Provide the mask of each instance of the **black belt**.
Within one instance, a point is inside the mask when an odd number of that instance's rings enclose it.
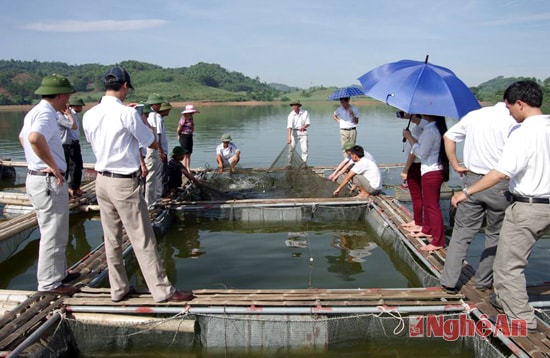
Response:
[[[544,198],[528,197],[512,194],[512,197],[514,201],[526,203],[543,204],[550,204],[550,198]]]
[[[56,176],[53,173],[49,172],[44,172],[32,170],[28,170],[28,174],[30,175],[41,176]],[[63,176],[65,174],[64,172],[60,172],[61,175]]]
[[[139,175],[139,171],[129,174],[121,174],[113,173],[108,171],[104,171],[102,172],[97,172],[100,174],[107,177],[116,178],[127,178],[125,179],[132,178],[137,178]]]
[[[341,130],[349,131],[354,130],[356,130],[356,127],[352,127],[354,128],[341,128]]]
[[[63,146],[69,146],[79,144],[79,140],[74,140],[70,143],[63,144]]]
[[[473,175],[481,177],[485,175],[486,174],[481,174],[470,171],[467,171],[468,176],[469,175]]]

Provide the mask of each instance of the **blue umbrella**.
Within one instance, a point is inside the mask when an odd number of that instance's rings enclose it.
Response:
[[[337,90],[333,92],[328,96],[328,100],[338,100],[341,98],[343,98],[355,96],[364,95],[364,94],[360,88],[356,87],[346,87]]]
[[[380,101],[409,113],[437,115],[459,119],[468,112],[480,108],[480,104],[467,86],[449,69],[428,63],[428,55],[424,62],[409,60],[403,60],[382,65],[368,72],[359,78],[362,85],[364,94]]]

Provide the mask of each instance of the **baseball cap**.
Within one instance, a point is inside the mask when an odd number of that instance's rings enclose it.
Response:
[[[131,83],[130,77],[129,73],[123,68],[118,66],[112,68],[108,70],[107,71],[104,76],[104,83],[113,82],[117,82],[122,83],[127,82],[129,88],[134,89],[134,88]]]

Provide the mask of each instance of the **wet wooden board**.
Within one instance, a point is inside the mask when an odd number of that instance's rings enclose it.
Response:
[[[371,289],[349,290],[311,289],[279,290],[197,290],[193,291],[196,298],[186,303],[193,306],[291,306],[376,306],[380,305],[399,306],[413,306],[424,305],[428,306],[456,304],[461,305],[461,300],[465,296],[448,294],[437,288],[428,288],[426,289]],[[147,293],[138,293],[130,295],[128,299],[114,304],[110,299],[110,293],[108,289],[91,290],[84,287],[81,292],[65,300],[65,304],[70,305],[180,305],[183,303],[155,303]]]
[[[512,342],[523,351],[532,357],[547,357],[550,353],[550,348],[542,340],[546,341],[548,338],[545,332],[540,331],[536,333],[528,333],[527,337],[508,337]],[[491,316],[495,316],[501,312],[497,311],[491,304],[484,302],[477,304],[477,308],[482,312],[486,314]]]
[[[15,309],[4,315],[0,321],[0,349],[6,349],[10,347],[14,348],[19,343],[26,338],[26,335],[46,320],[48,315],[56,309],[60,308],[64,298],[57,297],[53,295],[41,295],[37,293],[16,307]]]

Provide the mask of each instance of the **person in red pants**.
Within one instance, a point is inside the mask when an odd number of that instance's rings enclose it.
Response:
[[[412,233],[419,233],[422,231],[423,219],[423,207],[420,163],[420,159],[410,152],[411,147],[407,140],[408,148],[405,149],[407,155],[407,160],[402,172],[400,174],[404,184],[406,184],[409,190],[413,208],[413,220],[410,222],[402,224],[403,228]],[[409,119],[414,125],[411,130],[411,133],[414,138],[418,139],[422,132],[424,126],[427,122],[422,119],[421,115],[415,114],[410,114]]]
[[[438,250],[444,247],[445,241],[443,218],[440,206],[440,189],[443,182],[449,180],[449,162],[445,152],[443,141],[443,136],[447,129],[445,117],[429,115],[421,115],[427,122],[422,133],[418,139],[414,138],[408,128],[403,131],[403,136],[411,145],[411,153],[421,160],[421,178],[423,209],[423,223],[421,233],[432,237],[432,241],[427,245],[422,247],[421,250],[430,252]]]

